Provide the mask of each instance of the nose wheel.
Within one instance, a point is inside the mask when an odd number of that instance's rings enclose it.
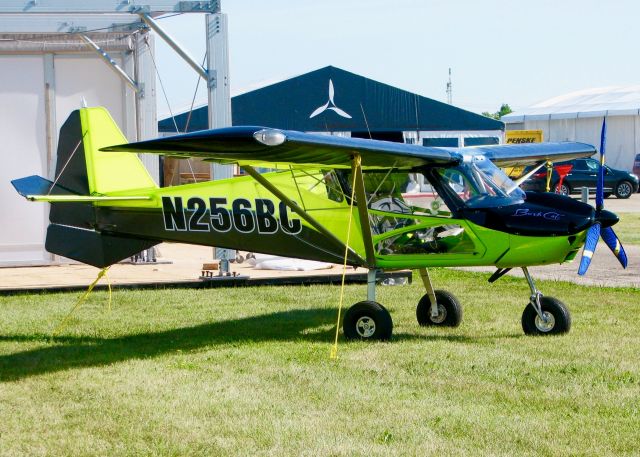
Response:
[[[522,327],[525,334],[530,335],[547,335],[568,333],[571,326],[571,318],[568,308],[560,301],[553,297],[540,297],[540,304],[542,316],[539,315],[535,306],[530,303],[526,306],[522,316]]]
[[[571,318],[570,313],[566,305],[559,300],[553,297],[545,297],[536,287],[526,267],[521,268],[529,285],[531,292],[530,302],[525,308],[522,315],[522,327],[525,334],[530,335],[548,335],[569,333],[571,325]]]

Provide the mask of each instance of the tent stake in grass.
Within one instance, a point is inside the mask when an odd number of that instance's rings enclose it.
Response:
[[[106,267],[100,270],[95,280],[91,283],[86,291],[81,295],[67,315],[62,319],[52,332],[51,338],[55,338],[67,323],[70,318],[81,306],[88,297],[96,285],[104,275],[105,279],[106,277],[108,289],[108,311],[111,312],[112,294],[112,288],[107,273],[110,267]]]

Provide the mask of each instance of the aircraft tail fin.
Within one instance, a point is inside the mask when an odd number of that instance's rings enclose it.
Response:
[[[135,189],[158,188],[140,160],[136,155],[124,152],[103,152],[100,148],[127,141],[107,110],[102,107],[92,107],[73,111],[60,130],[56,171],[59,185],[81,195],[105,195],[110,193]]]
[[[30,200],[51,203],[45,248],[50,252],[98,267],[108,266],[154,245],[157,241],[125,237],[100,231],[96,215],[97,208],[93,203],[117,200],[148,200],[148,191],[158,188],[137,155],[124,152],[103,152],[100,148],[125,142],[126,139],[106,109],[95,107],[76,110],[72,112],[62,126],[59,133],[55,183],[38,176],[31,176],[11,181],[18,193]]]
[[[55,192],[34,192],[46,189],[47,180],[39,178],[39,185],[25,186],[29,181],[17,183],[25,190],[35,191],[24,195],[17,187],[20,193],[31,200],[51,202],[50,219],[51,223],[87,228],[95,228],[95,219],[94,202],[121,199],[136,200],[146,198],[133,196],[124,199],[122,192],[130,194],[132,190],[141,190],[140,194],[144,195],[143,191],[158,188],[138,157],[134,154],[103,152],[100,148],[121,142],[126,142],[126,139],[106,109],[102,107],[80,108],[72,112],[62,126],[59,133],[57,155]],[[119,193],[118,197],[110,196],[111,193]],[[35,179],[31,177],[24,180]]]

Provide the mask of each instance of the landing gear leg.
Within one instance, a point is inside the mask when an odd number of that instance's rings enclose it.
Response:
[[[537,288],[531,276],[528,271],[527,267],[522,267],[523,272],[528,283],[531,293],[530,300],[522,315],[522,326],[525,334],[534,335],[542,335],[567,333],[570,329],[571,323],[571,318],[568,308],[560,301],[552,297],[545,297]]]
[[[392,334],[393,324],[390,314],[383,306],[375,301],[376,280],[378,271],[374,269],[368,271],[367,286],[367,300],[357,303],[349,308],[345,314],[343,322],[343,330],[344,334],[347,339],[373,340],[389,340]]]
[[[545,324],[548,322],[548,317],[543,313],[541,305],[541,299],[543,296],[541,292],[537,288],[529,272],[527,267],[522,267],[523,272],[525,277],[527,281],[531,292],[529,304],[532,306],[539,317]]]
[[[439,314],[437,300],[433,286],[430,277],[426,268],[423,268],[419,270],[422,281],[426,291],[426,295],[430,302],[430,317],[435,320]]]
[[[378,270],[374,269],[368,270],[367,279],[367,301],[375,301],[376,295],[376,283]]]
[[[456,327],[462,322],[462,306],[454,295],[444,290],[434,290],[426,267],[419,270],[426,292],[419,302],[416,309],[416,315],[419,325],[424,326],[441,326]]]

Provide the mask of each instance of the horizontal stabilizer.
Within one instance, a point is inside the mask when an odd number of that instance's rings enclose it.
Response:
[[[41,196],[74,196],[78,194],[40,176],[36,175],[26,177],[10,181],[18,193],[26,198],[36,195]]]
[[[106,267],[151,247],[157,244],[157,241],[122,237],[105,234],[90,230],[55,224],[50,224],[48,228],[45,247],[49,252],[100,268]]]
[[[117,201],[148,200],[152,198],[148,196],[102,196],[80,195],[37,175],[31,176],[11,181],[18,193],[27,199],[33,201],[56,203],[88,202]]]
[[[97,202],[120,201],[150,200],[152,198],[148,196],[94,196],[66,195],[60,195],[56,196],[52,195],[26,195],[25,197],[29,200],[34,201],[56,203],[88,202]]]

